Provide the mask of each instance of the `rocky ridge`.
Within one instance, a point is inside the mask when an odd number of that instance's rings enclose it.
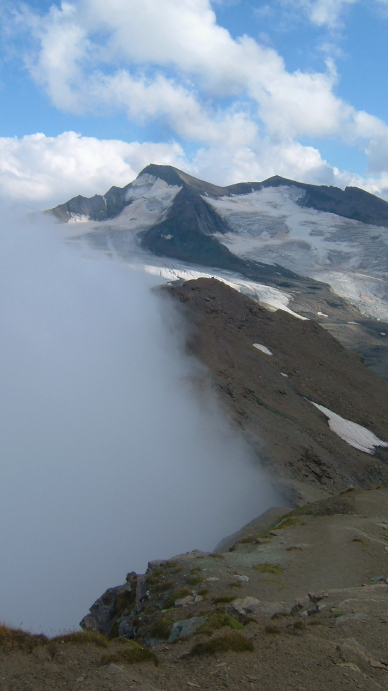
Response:
[[[262,691],[310,691],[362,689],[368,691],[388,689],[388,584],[388,489],[381,487],[376,489],[352,490],[293,510],[277,509],[277,517],[265,516],[235,535],[224,552],[204,553],[196,550],[170,559],[150,562],[145,575],[129,574],[124,584],[108,590],[93,606],[83,621],[84,633],[64,634],[51,640],[0,628],[0,687],[2,691],[39,691],[45,688],[105,691],[177,691],[183,689],[256,689]]]
[[[353,447],[330,428],[326,416],[311,403],[319,404],[348,420],[352,421],[373,432],[382,440],[388,440],[388,384],[366,367],[359,355],[343,346],[314,320],[303,321],[280,310],[272,312],[219,281],[212,279],[200,279],[166,287],[161,289],[180,304],[183,317],[189,324],[188,351],[205,364],[213,388],[222,404],[269,472],[291,502],[304,503],[329,493],[336,493],[351,485],[362,487],[388,482],[387,448],[377,446],[371,455]],[[258,349],[255,345],[264,346],[268,353]]]

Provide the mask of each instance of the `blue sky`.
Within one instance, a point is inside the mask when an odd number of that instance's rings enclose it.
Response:
[[[271,2],[244,0],[115,0],[76,0],[59,3],[37,0],[19,4],[0,0],[2,31],[0,85],[0,194],[38,208],[76,194],[103,192],[113,184],[125,185],[149,162],[170,163],[218,184],[265,178],[275,174],[319,184],[357,185],[388,198],[388,141],[387,62],[388,0],[275,0]]]

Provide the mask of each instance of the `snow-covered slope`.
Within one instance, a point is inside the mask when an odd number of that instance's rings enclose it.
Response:
[[[359,351],[374,370],[388,379],[388,203],[362,190],[309,185],[277,177],[261,182],[240,183],[222,188],[192,177],[170,166],[149,165],[139,175],[137,179],[123,188],[112,187],[105,195],[96,195],[92,198],[76,197],[50,211],[62,222],[60,227],[65,236],[78,240],[82,239],[94,247],[156,275],[161,283],[203,276],[219,278],[272,309],[282,309],[323,324],[344,344]]]
[[[330,284],[336,293],[346,298],[363,313],[384,320],[388,319],[388,232],[386,228],[366,224],[329,213],[302,206],[304,191],[292,186],[265,187],[247,194],[206,199],[217,211],[230,227],[230,233],[216,235],[233,253],[243,258],[271,264],[279,264],[298,273]]]

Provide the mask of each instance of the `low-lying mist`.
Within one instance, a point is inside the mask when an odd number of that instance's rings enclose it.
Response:
[[[0,621],[51,634],[75,627],[93,602],[107,588],[124,582],[127,571],[144,572],[148,560],[167,557],[196,548],[210,551],[219,540],[279,501],[242,440],[230,427],[213,400],[196,397],[191,381],[196,366],[183,352],[180,318],[167,319],[148,277],[102,255],[83,256],[79,249],[65,245],[58,237],[58,228],[45,219],[26,221],[19,215],[3,214],[0,231],[0,440],[2,469],[0,487]]]

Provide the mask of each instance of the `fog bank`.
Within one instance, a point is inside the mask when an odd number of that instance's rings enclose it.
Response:
[[[150,277],[99,255],[84,257],[79,250],[65,245],[58,239],[58,230],[47,220],[24,221],[20,216],[3,214],[0,229],[0,440],[2,466],[0,489],[0,622],[52,633],[75,627],[104,589],[124,582],[127,571],[144,572],[148,559],[165,558],[196,548],[210,551],[219,540],[279,501],[242,440],[232,431],[213,400],[196,398],[191,381],[196,365],[185,356],[171,322],[179,329],[179,316],[168,320],[153,292]]]

